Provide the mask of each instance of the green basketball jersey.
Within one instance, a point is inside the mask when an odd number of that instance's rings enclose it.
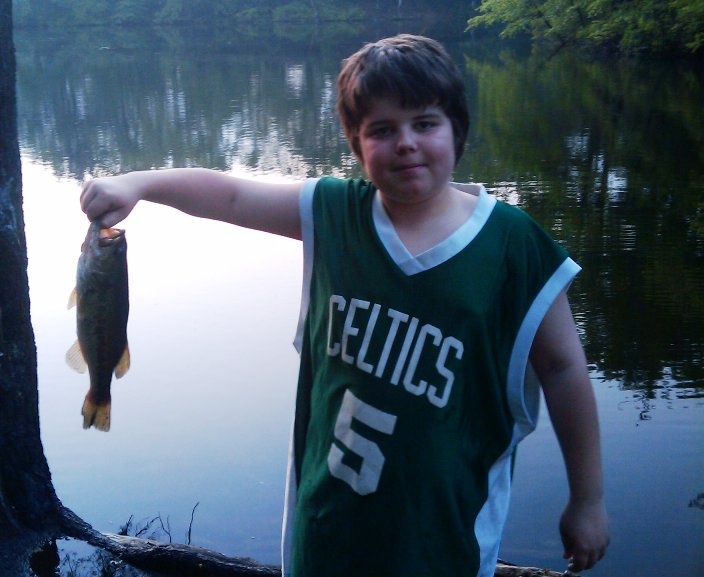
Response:
[[[365,181],[325,178],[305,184],[301,199],[305,259],[303,300],[298,343],[301,359],[284,528],[284,571],[294,577],[492,576],[508,505],[512,456],[517,443],[536,426],[539,392],[537,384],[526,378],[531,341],[545,313],[579,268],[550,236],[521,210],[495,200],[479,185],[465,185],[468,193],[479,195],[476,208],[466,223],[441,244],[417,256],[410,255],[398,238],[373,185]]]

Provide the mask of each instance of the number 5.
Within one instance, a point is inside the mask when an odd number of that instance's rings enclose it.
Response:
[[[352,421],[356,420],[375,430],[389,435],[393,433],[397,417],[369,405],[360,400],[347,390],[344,395],[334,430],[334,436],[342,445],[360,457],[362,461],[358,471],[343,463],[344,451],[333,442],[328,457],[328,466],[331,474],[335,477],[344,481],[356,492],[361,495],[367,495],[376,491],[378,486],[382,470],[385,462],[385,458],[378,445],[357,433],[351,429]]]

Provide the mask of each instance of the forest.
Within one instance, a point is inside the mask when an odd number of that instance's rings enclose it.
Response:
[[[139,24],[170,25],[187,23],[207,25],[214,23],[224,24],[249,22],[258,23],[277,21],[317,21],[364,20],[375,17],[394,18],[426,17],[437,12],[437,3],[430,0],[360,0],[353,2],[341,0],[73,0],[13,0],[15,26],[54,26],[106,24],[111,25]],[[464,20],[474,13],[473,5],[479,3],[466,0],[446,0],[443,16],[452,15]]]
[[[444,0],[441,14],[434,0],[359,0],[352,2],[335,0],[13,0],[15,26],[20,27],[39,27],[153,25],[223,25],[242,24],[260,25],[275,22],[367,22],[374,19],[438,19],[467,23],[467,31],[482,31],[507,37],[519,36],[530,37],[536,44],[555,49],[571,46],[584,47],[596,51],[631,55],[645,53],[668,55],[701,56],[704,48],[704,0],[531,0]]]
[[[578,45],[631,54],[645,52],[664,54],[701,54],[704,46],[704,0],[537,0],[528,2],[524,0],[483,0],[477,14],[469,20],[469,28],[500,25],[504,37],[527,34],[535,40],[548,42],[554,46]]]

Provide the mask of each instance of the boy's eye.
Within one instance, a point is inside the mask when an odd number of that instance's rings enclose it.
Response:
[[[437,124],[436,120],[428,119],[420,119],[415,124],[416,129],[421,131],[428,130],[434,128]]]
[[[381,126],[376,126],[372,128],[368,131],[368,135],[373,138],[383,138],[391,134],[391,129],[389,126],[379,125]]]

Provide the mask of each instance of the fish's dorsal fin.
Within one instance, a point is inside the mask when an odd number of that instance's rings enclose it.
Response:
[[[82,352],[79,342],[76,340],[74,344],[70,347],[65,356],[66,363],[74,370],[80,373],[85,373],[87,369],[87,365]]]
[[[125,348],[121,357],[119,361],[114,370],[115,377],[119,379],[127,373],[130,367],[130,356],[129,347],[126,342]]]
[[[71,292],[69,296],[69,299],[67,305],[67,309],[71,309],[77,305],[77,291],[75,287]]]

